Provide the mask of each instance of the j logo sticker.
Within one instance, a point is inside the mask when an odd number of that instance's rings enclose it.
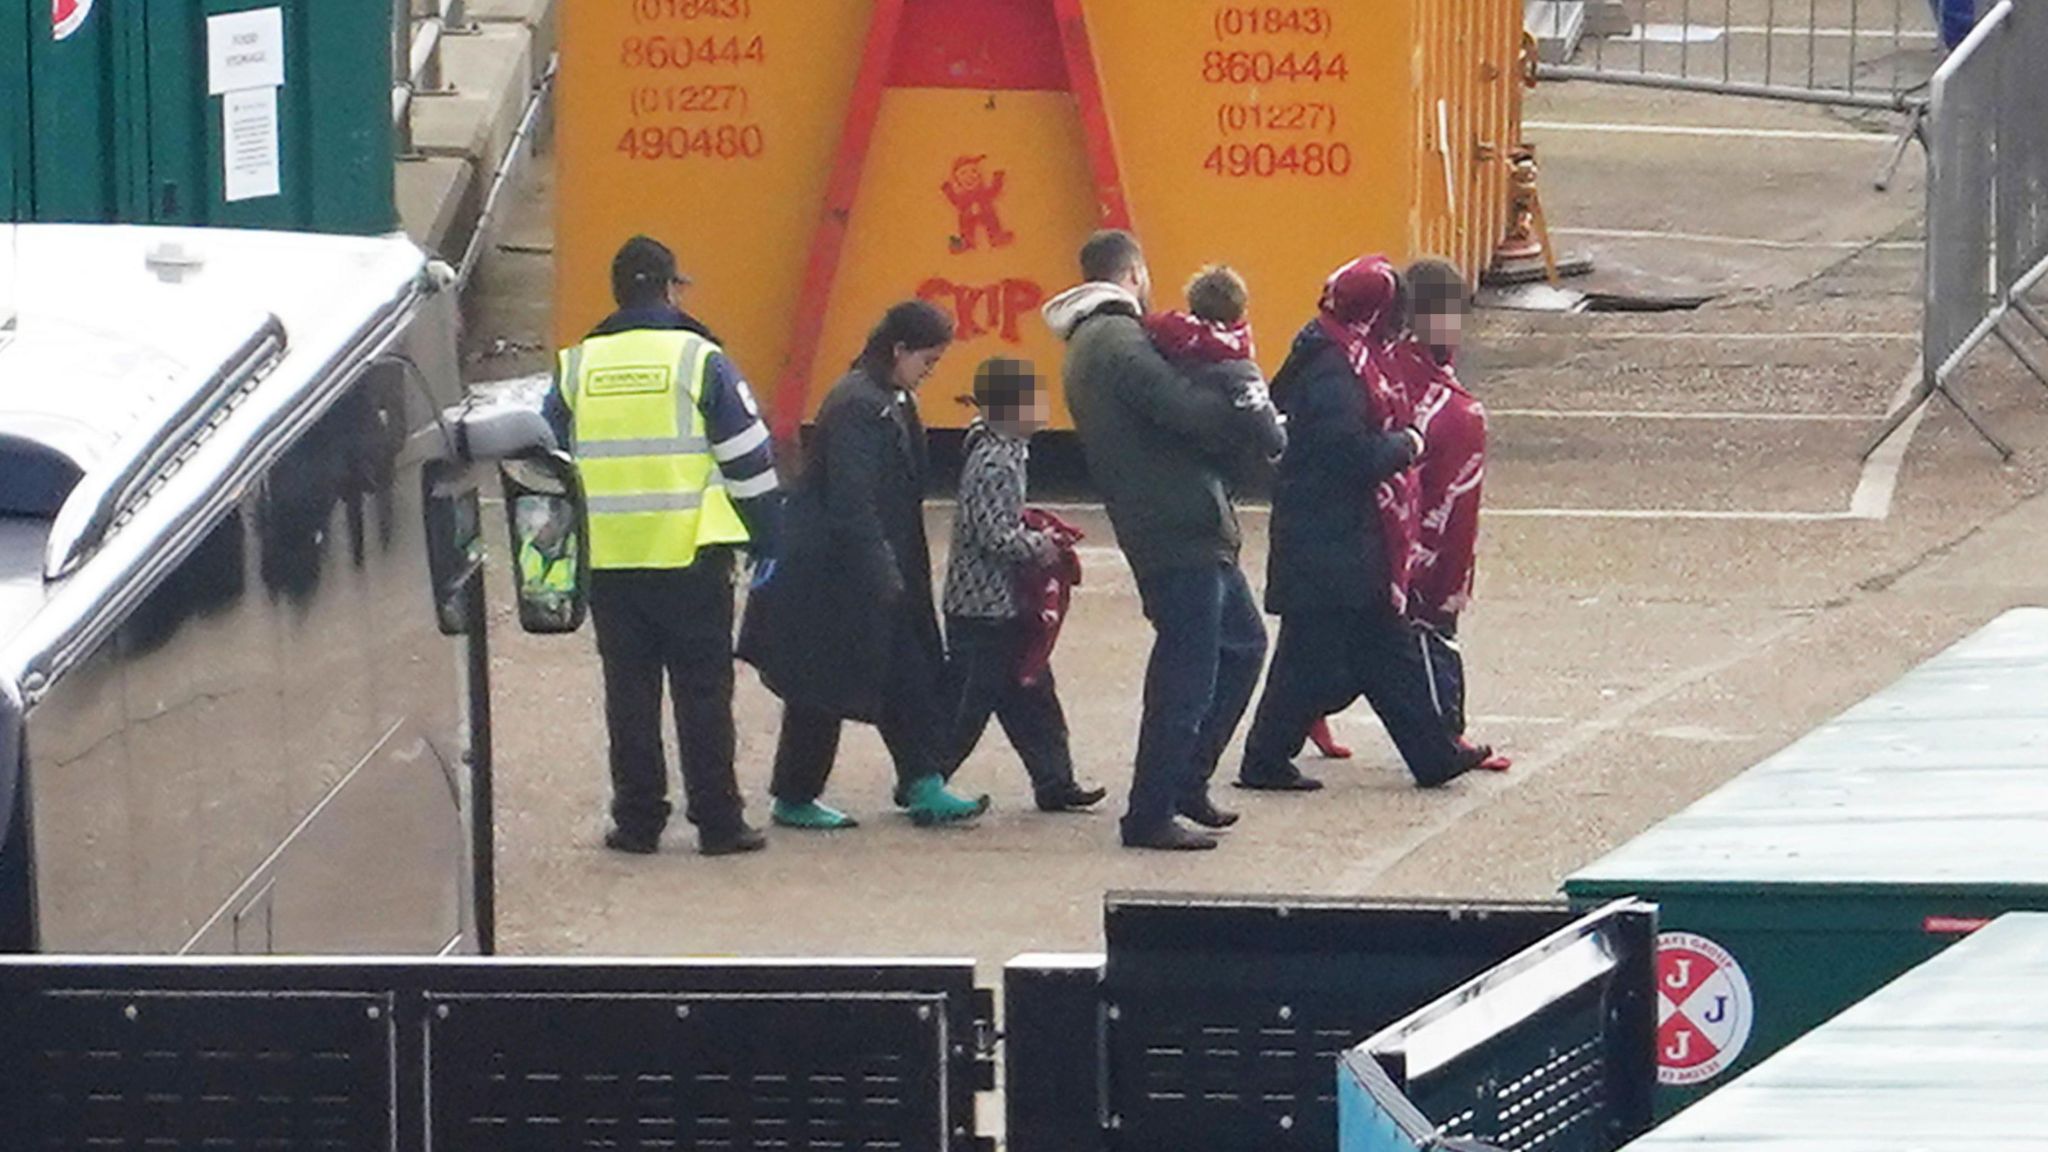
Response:
[[[1660,935],[1657,968],[1659,1026],[1658,1033],[1659,1083],[1678,1086],[1703,1083],[1721,1075],[1737,1061],[1749,1037],[1754,1016],[1754,996],[1746,974],[1728,951],[1701,935],[1669,931]]]

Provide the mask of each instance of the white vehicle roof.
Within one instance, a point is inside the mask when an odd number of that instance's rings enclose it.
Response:
[[[56,649],[90,606],[149,569],[150,553],[173,548],[210,499],[232,498],[250,478],[237,464],[278,444],[291,413],[317,400],[383,347],[430,288],[423,253],[403,237],[363,238],[247,231],[94,225],[0,225],[0,326],[11,301],[13,325],[0,329],[0,680],[20,675]],[[40,501],[27,478],[54,472],[75,483],[44,484]]]

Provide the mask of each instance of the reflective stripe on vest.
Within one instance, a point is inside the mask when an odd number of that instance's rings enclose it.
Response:
[[[589,505],[592,567],[596,569],[683,568],[694,563],[699,547],[747,542],[748,537],[713,458],[699,401],[708,380],[710,357],[719,350],[709,341],[687,332],[637,330],[592,338],[562,354],[563,397],[573,415],[574,448]]]
[[[570,554],[551,559],[546,556],[531,542],[522,546],[520,557],[522,586],[531,592],[541,590],[566,596],[575,592],[576,562]]]

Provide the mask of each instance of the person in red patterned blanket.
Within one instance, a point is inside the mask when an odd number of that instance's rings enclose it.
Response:
[[[1411,577],[1409,611],[1419,625],[1418,640],[1430,669],[1437,708],[1451,734],[1466,746],[1465,668],[1457,640],[1459,618],[1472,596],[1487,441],[1486,410],[1459,379],[1455,367],[1466,300],[1466,283],[1459,269],[1445,261],[1427,258],[1412,265],[1406,273],[1414,299],[1413,332],[1435,370],[1432,381],[1419,399],[1416,422],[1427,444],[1418,467],[1421,517]],[[1505,756],[1494,755],[1479,765],[1482,769],[1505,772],[1512,764]]]

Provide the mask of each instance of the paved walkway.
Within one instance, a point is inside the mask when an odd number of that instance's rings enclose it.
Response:
[[[1868,467],[1858,452],[1915,367],[1919,252],[1915,180],[1880,196],[1868,184],[1883,149],[1821,111],[1568,87],[1540,92],[1534,108],[1550,213],[1569,247],[1593,249],[1618,289],[1708,289],[1721,297],[1697,313],[1569,315],[1487,312],[1476,325],[1468,375],[1496,412],[1479,603],[1467,621],[1478,728],[1518,757],[1518,771],[1426,795],[1407,786],[1368,713],[1339,721],[1362,755],[1350,765],[1311,766],[1333,785],[1318,797],[1240,797],[1247,818],[1222,851],[1192,860],[1116,851],[1113,815],[1050,819],[1031,812],[1022,771],[995,735],[965,774],[999,803],[983,829],[920,833],[889,812],[887,762],[871,733],[850,736],[830,796],[870,820],[862,831],[826,838],[779,834],[761,859],[702,861],[679,828],[666,856],[626,861],[598,848],[606,786],[598,674],[589,634],[561,641],[516,636],[502,606],[496,656],[503,938],[514,951],[673,954],[950,954],[995,964],[1017,951],[1097,947],[1102,894],[1116,888],[1546,897],[1566,873],[1801,734],[2010,605],[2048,599],[2039,543],[2048,532],[2041,468],[2048,459],[2048,399],[1990,352],[1962,384],[2027,452],[2008,468],[1940,408]],[[1059,659],[1084,773],[1122,790],[1128,779],[1147,636],[1127,573],[1108,550],[1098,551]],[[474,315],[477,379],[536,370],[546,322],[546,181],[526,190],[504,252],[485,264]],[[740,706],[743,779],[751,798],[763,796],[777,715],[773,700],[744,675]],[[1249,569],[1263,573],[1264,517],[1247,514]],[[949,510],[933,508],[933,538],[943,542]]]

